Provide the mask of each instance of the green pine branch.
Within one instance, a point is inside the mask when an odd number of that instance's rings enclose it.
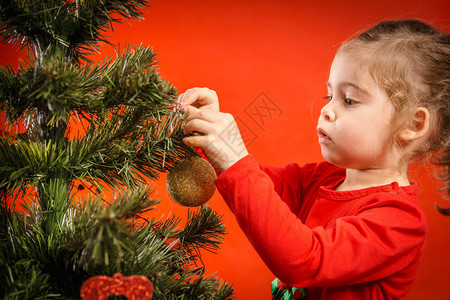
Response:
[[[53,169],[66,170],[72,178],[87,179],[98,185],[99,179],[110,185],[123,184],[135,184],[137,179],[144,181],[143,175],[155,180],[159,173],[167,171],[181,153],[195,154],[181,142],[182,130],[182,118],[173,111],[175,91],[169,84],[164,82],[154,70],[154,55],[150,48],[142,48],[124,49],[125,52],[114,61],[108,60],[91,67],[87,67],[82,70],[73,66],[61,65],[63,69],[41,71],[43,80],[37,80],[38,75],[31,76],[33,69],[21,69],[15,74],[8,73],[3,69],[0,90],[1,109],[6,111],[9,122],[23,122],[28,128],[24,134],[17,136],[15,141],[2,139],[0,177],[9,179],[8,185],[14,187],[25,184],[34,184]],[[85,121],[90,122],[85,135],[81,135],[70,141],[65,138],[69,118],[76,121]],[[51,74],[64,74],[55,78],[44,75],[49,72]]]
[[[39,1],[17,0],[0,0],[0,29],[3,33],[3,41],[13,42],[22,48],[28,46],[33,53],[36,59],[41,60],[43,56],[52,55],[59,52],[78,63],[87,59],[89,52],[98,51],[98,43],[109,43],[104,34],[111,29],[114,22],[119,22],[123,19],[137,19],[142,17],[143,10],[147,5],[147,0],[74,0],[70,1],[62,0],[43,0]],[[113,17],[116,15],[121,18]]]
[[[0,287],[5,292],[3,299],[13,299],[17,295],[24,299],[43,297],[54,297],[67,299],[76,298],[79,294],[79,288],[86,279],[96,275],[112,275],[117,272],[122,272],[125,276],[139,274],[147,276],[155,286],[154,299],[176,299],[181,296],[197,299],[230,299],[232,294],[231,286],[207,274],[197,255],[192,255],[191,248],[203,246],[186,243],[189,238],[183,238],[183,233],[199,231],[195,229],[199,220],[209,219],[214,212],[206,206],[188,215],[188,219],[182,231],[178,228],[181,219],[175,216],[170,217],[163,221],[154,219],[140,224],[130,220],[138,220],[140,214],[154,209],[158,202],[153,199],[154,190],[147,188],[121,193],[110,204],[106,204],[99,198],[91,198],[77,204],[73,204],[66,212],[64,218],[64,231],[57,237],[47,235],[37,227],[44,213],[38,206],[30,204],[27,208],[28,220],[7,208],[0,217]]]
[[[15,72],[12,67],[0,68],[0,112],[4,112],[9,126],[23,125],[25,131],[0,138],[0,299],[78,299],[82,282],[95,275],[113,275],[116,271],[128,275],[146,275],[155,285],[154,299],[231,299],[232,287],[207,274],[201,260],[201,250],[216,251],[223,240],[225,229],[219,216],[207,206],[188,212],[186,224],[180,229],[181,219],[176,216],[147,220],[141,214],[151,212],[158,203],[147,183],[172,168],[176,160],[184,156],[199,155],[183,143],[183,116],[176,110],[176,90],[156,73],[156,57],[150,47],[124,45],[115,59],[109,58],[97,63],[90,62],[87,56],[103,42],[109,43],[103,34],[121,19],[141,17],[147,0],[0,0],[0,29],[3,41],[16,43],[21,49],[27,48],[32,54]],[[84,187],[92,186],[92,193],[85,199],[77,199],[75,183],[78,179]],[[26,202],[24,213],[18,213],[11,201],[29,193],[33,189]],[[107,202],[100,197],[103,187],[111,190],[116,196]]]
[[[215,252],[223,241],[224,235],[226,232],[226,227],[222,224],[220,216],[216,215],[214,211],[209,209],[206,209],[196,213],[189,212],[185,227],[183,230],[176,234],[176,237],[181,239],[182,243],[189,247],[193,247],[196,249],[204,249],[211,252]]]
[[[46,118],[42,121],[48,126],[58,125],[60,123],[66,123],[70,118],[79,117],[85,117],[91,119],[103,114],[108,109],[119,106],[124,106],[146,109],[154,113],[167,113],[167,106],[174,105],[173,101],[176,96],[176,91],[169,83],[162,80],[156,70],[156,59],[155,55],[150,47],[132,47],[126,46],[114,61],[110,58],[93,65],[77,66],[57,57],[50,57],[42,62],[34,61],[33,63],[27,62],[25,66],[20,66],[16,73],[10,68],[0,68],[0,103],[10,123],[21,122],[28,125],[31,117],[37,118],[37,114],[44,114]],[[72,111],[79,114],[75,116]]]

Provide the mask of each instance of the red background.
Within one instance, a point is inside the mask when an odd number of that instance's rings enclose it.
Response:
[[[449,0],[353,1],[271,1],[267,0],[251,1],[216,1],[156,0],[151,2],[143,21],[114,25],[114,31],[109,34],[113,43],[151,45],[158,56],[160,74],[177,88],[180,93],[190,87],[203,86],[216,90],[219,96],[222,110],[233,114],[252,139],[248,146],[249,151],[261,162],[276,165],[283,165],[289,162],[302,163],[321,159],[315,131],[316,121],[326,91],[325,84],[328,76],[329,66],[339,45],[357,31],[365,29],[381,20],[393,18],[418,18],[450,32],[450,4]],[[233,216],[217,192],[209,203],[215,210],[224,215],[223,220],[230,231],[217,255],[206,255],[204,259],[208,273],[214,273],[234,286],[237,299],[270,299],[269,284],[274,277],[259,258],[237,226]],[[407,299],[448,299],[450,292],[450,260],[447,254],[450,247],[450,219],[439,215],[434,208],[434,204],[449,205],[436,190],[441,184],[433,178],[433,169],[421,167],[414,167],[413,179],[417,181],[421,189],[421,201],[429,219],[430,231],[426,255],[416,283]],[[244,112],[247,106],[260,100],[262,91],[282,113],[265,118],[264,126],[260,126]],[[157,182],[162,203],[156,217],[171,212],[184,217],[188,210],[172,202],[168,197],[165,187],[165,176]],[[2,65],[9,63],[17,67],[18,54],[7,45],[2,45],[0,59]],[[105,46],[98,58],[115,55],[112,48]]]

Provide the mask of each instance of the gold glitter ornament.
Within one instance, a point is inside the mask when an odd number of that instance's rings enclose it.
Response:
[[[167,173],[166,183],[167,189],[171,198],[176,202],[187,207],[194,207],[199,206],[207,202],[213,195],[216,189],[215,180],[217,176],[214,169],[208,161],[200,157],[192,157],[188,158],[184,158],[177,162],[175,166]]]

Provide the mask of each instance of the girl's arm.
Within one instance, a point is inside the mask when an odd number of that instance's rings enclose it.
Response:
[[[413,272],[417,271],[406,267],[414,263],[423,250],[426,228],[423,215],[418,205],[398,199],[406,195],[399,195],[394,191],[390,194],[391,198],[368,204],[354,215],[337,219],[333,226],[328,228],[320,227],[308,228],[296,214],[283,202],[275,191],[272,180],[260,168],[258,163],[249,156],[241,160],[219,176],[216,182],[219,191],[235,215],[238,223],[257,252],[273,273],[282,281],[293,286],[340,286],[368,282],[385,278],[402,271]]]

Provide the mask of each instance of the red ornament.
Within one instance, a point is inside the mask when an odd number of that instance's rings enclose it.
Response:
[[[124,277],[121,273],[116,273],[112,278],[104,275],[91,277],[82,284],[80,295],[83,300],[106,300],[111,295],[117,296],[122,295],[126,296],[128,300],[150,300],[152,297],[154,289],[153,285],[147,277],[139,275],[128,276]]]

